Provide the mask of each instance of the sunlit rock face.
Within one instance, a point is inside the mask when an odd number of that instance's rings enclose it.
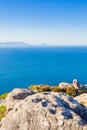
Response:
[[[84,94],[81,94],[73,98],[76,100],[83,106],[87,108],[87,93],[82,93]]]
[[[21,89],[17,88],[13,90],[13,91],[9,93],[6,99],[1,102],[1,105],[3,105],[7,107],[7,109],[14,109],[12,108],[16,105],[15,104],[25,99],[27,96],[35,94],[33,93],[35,92],[30,91],[27,89]]]
[[[62,92],[58,93],[54,92],[47,92],[35,94],[31,94],[33,93],[29,91],[30,94],[29,94],[25,97],[21,99],[18,93],[17,93],[13,94],[16,99],[14,99],[13,102],[16,100],[16,102],[12,109],[9,111],[8,112],[4,118],[2,119],[1,124],[0,130],[73,130],[79,130],[84,129],[82,130],[87,130],[87,109],[83,107],[75,100],[71,97]],[[6,103],[10,103],[10,98],[6,97],[8,98],[4,101],[8,101]],[[14,90],[13,89],[12,93],[16,92],[17,90],[18,89]],[[19,93],[22,92],[21,93],[25,91],[20,90],[19,89]],[[7,104],[6,104],[7,106],[9,105]],[[12,99],[11,101],[12,103]],[[18,99],[18,103],[17,101]],[[28,90],[27,91],[28,93]],[[11,96],[11,93],[10,94]]]
[[[72,84],[67,83],[65,82],[61,82],[60,84],[59,82],[59,86],[61,89],[65,89],[73,86],[72,85]]]

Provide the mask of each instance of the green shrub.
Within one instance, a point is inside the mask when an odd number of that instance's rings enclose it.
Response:
[[[47,85],[37,86],[38,85],[34,85],[30,87],[29,90],[33,91],[37,90],[39,92],[51,91],[51,87]]]
[[[52,88],[48,85],[42,85],[40,86],[36,85],[32,85],[29,89],[32,91],[38,90],[36,91],[40,93],[43,92],[50,92],[48,91],[57,92],[63,92],[71,96],[76,96],[76,95],[78,91],[76,90],[75,89],[73,86],[65,88],[61,88],[58,86],[56,86]],[[81,91],[82,91],[82,90],[81,89]]]
[[[66,94],[70,95],[71,96],[76,96],[76,92],[77,93],[74,87],[69,87],[67,88],[66,89]]]
[[[44,92],[47,91],[45,92],[51,91],[51,87],[47,85],[45,85],[40,87],[39,88],[39,92]]]
[[[32,91],[39,90],[39,86],[35,85],[33,85],[28,89]]]
[[[0,99],[6,99],[6,98],[8,94],[9,93],[6,93],[2,95],[1,94]]]
[[[61,92],[63,90],[57,86],[56,86],[52,88],[52,91],[55,92]]]
[[[1,120],[5,115],[6,110],[6,106],[0,106],[0,122]]]

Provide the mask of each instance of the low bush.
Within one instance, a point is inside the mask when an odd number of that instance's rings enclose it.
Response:
[[[62,89],[57,86],[56,86],[52,88],[52,91],[55,92],[62,92]]]
[[[47,85],[46,85],[39,87],[39,92],[46,92],[44,91],[48,92],[46,91],[51,91],[51,87]]]
[[[6,106],[0,106],[0,122],[1,120],[5,115],[6,110]]]
[[[54,86],[53,88],[48,85],[39,85],[41,86],[36,85],[32,85],[29,89],[29,90],[34,91],[36,90],[38,93],[45,92],[50,92],[48,91],[57,92],[63,92],[67,94],[68,95],[72,96],[76,96],[77,92],[78,94],[78,90],[76,90],[73,86],[65,88],[61,88],[58,86]],[[83,92],[83,90],[79,90],[82,92]]]
[[[1,99],[6,99],[6,98],[8,94],[9,93],[5,93],[1,95],[0,98]]]
[[[29,90],[33,91],[37,90],[39,92],[51,91],[51,87],[47,85],[37,86],[38,85],[34,85],[30,87]]]
[[[32,91],[39,90],[39,86],[35,85],[33,85],[28,89]]]
[[[71,87],[66,88],[66,94],[70,95],[71,96],[76,96],[77,91],[76,91],[74,87],[73,86]]]

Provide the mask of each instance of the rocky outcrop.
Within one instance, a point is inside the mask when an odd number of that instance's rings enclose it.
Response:
[[[75,79],[74,79],[72,84],[64,82],[59,83],[59,87],[63,89],[65,89],[73,86],[74,88],[78,90],[80,87],[80,86],[77,80]]]
[[[17,88],[13,90],[13,91],[9,93],[6,99],[2,101],[0,105],[3,105],[7,107],[7,110],[12,109],[14,109],[12,108],[16,105],[15,104],[21,101],[27,97],[28,96],[34,94],[34,92],[30,91],[27,89],[19,89]]]
[[[61,82],[60,84],[59,82],[59,86],[61,89],[65,89],[73,86],[72,85],[72,84],[67,83],[65,82]]]
[[[80,95],[73,98],[76,100],[82,105],[87,108],[87,93],[84,93]]]
[[[26,96],[25,100],[20,98],[21,101],[17,103],[16,103],[11,111],[9,111],[7,115],[3,118],[1,122],[1,126],[0,130],[87,130],[87,109],[83,107],[75,100],[71,97],[62,92],[58,93],[54,92],[42,92],[44,93],[40,93],[32,95]],[[10,98],[9,101],[10,103]],[[18,97],[17,95],[16,97]]]

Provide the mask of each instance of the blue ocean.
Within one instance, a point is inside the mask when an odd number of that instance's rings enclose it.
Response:
[[[39,85],[40,84],[48,84],[52,86],[54,85],[58,85],[61,82],[67,82],[72,83],[73,78],[74,79],[76,79],[82,84],[86,84],[87,82],[87,47],[69,47],[65,46],[67,47],[40,47],[20,48],[1,48],[0,51],[0,94],[11,91],[14,88],[28,88],[30,85],[35,84]]]

